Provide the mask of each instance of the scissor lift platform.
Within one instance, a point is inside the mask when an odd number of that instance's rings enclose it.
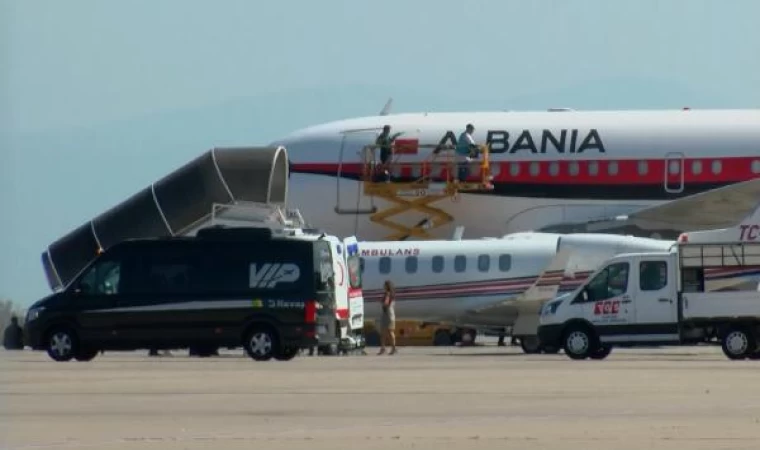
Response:
[[[406,152],[396,153],[395,148],[390,162],[384,166],[378,163],[375,157],[376,145],[369,145],[364,148],[364,167],[362,177],[364,194],[383,199],[395,205],[372,214],[369,220],[396,231],[385,238],[389,240],[397,240],[413,237],[421,239],[432,239],[431,230],[455,221],[452,215],[433,204],[447,198],[457,202],[460,193],[489,191],[493,189],[488,146],[484,145],[479,146],[479,155],[477,159],[466,163],[468,167],[468,176],[462,181],[457,180],[458,164],[452,147],[443,147],[436,145],[420,145],[420,149],[432,149],[429,156],[422,159],[408,158]],[[408,226],[389,219],[411,211],[417,211],[426,216],[427,220],[414,226]],[[389,179],[384,176],[386,171],[392,175]]]

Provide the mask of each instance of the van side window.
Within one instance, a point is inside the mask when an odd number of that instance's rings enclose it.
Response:
[[[503,254],[499,256],[499,270],[503,272],[508,272],[511,268],[511,255],[507,254]]]
[[[416,273],[417,271],[418,262],[418,258],[415,256],[408,256],[405,261],[405,268],[407,273]]]
[[[379,272],[382,274],[388,274],[391,270],[391,261],[390,257],[381,257],[379,261]]]
[[[117,260],[103,260],[94,264],[88,272],[79,283],[79,288],[84,294],[97,295],[109,295],[118,294],[120,290],[120,282],[121,262]]]
[[[157,261],[149,266],[147,273],[147,287],[151,292],[160,293],[186,293],[191,291],[190,281],[191,279],[191,268],[190,264],[179,262],[165,262]]]
[[[484,254],[482,254],[478,256],[477,265],[478,263],[478,270],[482,272],[488,272],[490,267],[490,255]]]
[[[454,261],[454,268],[456,272],[464,272],[466,269],[466,256],[462,255],[456,255]]]
[[[648,261],[640,263],[640,290],[645,291],[655,291],[660,290],[666,286],[668,281],[667,270],[667,263],[664,261]]]
[[[437,255],[432,258],[432,271],[435,273],[441,273],[444,269],[444,260],[443,256]]]

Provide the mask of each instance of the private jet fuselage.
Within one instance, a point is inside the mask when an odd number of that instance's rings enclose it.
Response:
[[[397,156],[398,168],[427,160],[436,145],[454,144],[469,122],[475,126],[474,140],[489,144],[494,188],[492,192],[463,195],[458,202],[444,200],[435,205],[454,216],[455,223],[432,230],[436,238],[450,237],[455,225],[464,225],[467,237],[499,236],[512,232],[536,229],[552,224],[584,222],[594,218],[624,215],[644,207],[760,176],[760,110],[652,110],[648,111],[588,111],[416,113],[366,117],[332,122],[303,129],[273,143],[287,148],[291,164],[289,203],[296,206],[313,225],[340,235],[355,235],[364,240],[378,240],[389,234],[389,230],[368,220],[371,213],[389,206],[380,199],[364,195],[360,179],[363,166],[363,147],[374,142],[384,124],[391,125],[391,134],[400,132],[406,147],[417,145],[416,153]],[[642,235],[674,239],[681,230],[666,230],[667,236],[648,231]],[[425,220],[424,216],[410,213],[405,222],[410,226]]]

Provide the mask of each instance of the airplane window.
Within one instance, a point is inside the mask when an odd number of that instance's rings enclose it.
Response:
[[[760,160],[754,160],[752,163],[752,172],[756,174],[760,173]]]
[[[648,172],[648,163],[645,161],[639,161],[638,166],[638,174],[641,175],[646,175]]]
[[[701,174],[702,172],[702,165],[701,161],[697,160],[692,162],[692,173],[696,175]]]
[[[579,172],[579,166],[578,162],[574,161],[571,161],[569,165],[569,172],[571,176],[577,176]]]
[[[418,262],[418,258],[415,256],[408,256],[405,261],[405,268],[407,273],[416,273],[417,271]]]
[[[505,254],[499,256],[499,270],[503,272],[506,272],[510,270],[511,266],[511,255]]]
[[[673,160],[669,162],[669,165],[668,170],[671,175],[678,175],[680,172],[680,161],[674,160]]]
[[[454,260],[454,267],[456,272],[464,272],[466,269],[466,257],[463,255],[457,255]]]
[[[388,274],[391,270],[391,259],[388,257],[381,257],[379,261],[379,272],[383,274]]]
[[[432,259],[432,269],[434,273],[439,273],[443,271],[444,267],[444,258],[441,256],[434,256]]]
[[[484,254],[478,256],[478,260],[477,262],[479,271],[484,272],[488,272],[490,267],[490,255]]]
[[[531,162],[529,167],[530,175],[532,176],[536,176],[538,175],[540,170],[539,163],[537,162]]]
[[[500,164],[492,164],[491,167],[491,175],[495,177],[501,174],[502,165]]]
[[[619,170],[618,163],[614,161],[610,162],[609,162],[607,169],[608,169],[608,174],[611,176],[615,176],[617,175]]]
[[[551,162],[549,167],[549,171],[551,176],[557,176],[559,172],[559,164],[556,162]]]
[[[718,174],[720,173],[722,168],[722,164],[720,160],[714,160],[711,167],[713,175],[714,174]]]
[[[593,161],[589,163],[588,170],[589,170],[589,174],[593,176],[596,176],[598,173],[599,168],[598,167],[598,163],[595,161]]]
[[[520,172],[520,167],[519,163],[511,163],[510,166],[510,175],[513,176],[518,176]]]

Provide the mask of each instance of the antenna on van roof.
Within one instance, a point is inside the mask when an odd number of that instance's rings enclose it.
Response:
[[[460,225],[456,227],[452,237],[452,240],[458,241],[462,240],[463,235],[465,227]]]

